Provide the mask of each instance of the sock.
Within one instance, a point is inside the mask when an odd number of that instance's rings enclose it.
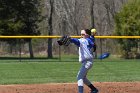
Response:
[[[87,86],[92,90],[96,90],[96,88],[91,84]]]
[[[83,93],[83,79],[79,79],[78,82],[78,87],[79,93]]]
[[[78,89],[79,93],[83,93],[83,86],[78,86]]]

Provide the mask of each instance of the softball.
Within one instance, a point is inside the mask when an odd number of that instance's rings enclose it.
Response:
[[[96,32],[96,29],[91,29],[91,32],[94,33]]]

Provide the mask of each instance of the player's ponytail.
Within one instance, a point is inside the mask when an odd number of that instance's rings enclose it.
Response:
[[[89,29],[85,29],[86,34],[91,35],[91,31]]]

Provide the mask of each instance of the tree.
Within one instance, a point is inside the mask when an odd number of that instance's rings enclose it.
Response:
[[[53,31],[52,22],[52,18],[53,10],[54,0],[49,0],[50,6],[50,12],[48,20],[49,27],[48,28],[48,35],[51,35],[49,36],[53,35]],[[52,38],[48,38],[48,51],[47,49],[48,54],[48,58],[52,58],[53,57],[52,52]]]
[[[140,6],[140,1],[138,0],[132,0],[134,1],[130,1],[126,4],[124,6],[120,12],[116,14],[115,19],[115,34],[121,36],[125,35],[128,36],[140,36],[140,8],[139,4]],[[121,49],[123,52],[123,57],[126,58],[140,58],[140,54],[139,49],[140,40],[138,39],[119,39],[118,41],[121,47]]]
[[[3,35],[39,35],[40,33],[40,31],[38,31],[38,21],[39,23],[42,19],[43,21],[41,14],[40,7],[41,9],[40,5],[41,7],[40,2],[40,0],[1,0],[0,3],[1,4],[0,7],[0,34]],[[31,39],[25,39],[23,40],[29,43],[29,46],[30,58],[34,58],[31,43]],[[5,39],[7,40],[3,40],[9,43],[17,43],[15,39]],[[11,42],[12,41],[14,42]]]
[[[16,13],[13,7],[11,7],[15,4],[13,3],[17,4],[16,3],[15,1],[1,0],[0,3],[0,35],[17,35],[20,33],[17,31],[20,31],[23,25],[24,24],[20,21],[22,20],[15,20],[15,17]],[[7,43],[11,46],[10,48],[12,49],[12,46],[15,46],[17,41],[16,39],[0,39],[3,41],[9,42]],[[10,53],[12,53],[12,50],[11,51]]]
[[[23,27],[21,31],[22,35],[39,35],[40,33],[38,30],[38,25],[37,23],[41,21],[41,14],[39,10],[40,5],[40,1],[38,0],[23,0],[21,3],[20,9],[19,7],[18,10],[19,17],[18,19],[22,20],[25,25]],[[26,39],[26,40],[29,44],[30,59],[31,58],[33,58],[34,57],[32,48],[31,39]]]

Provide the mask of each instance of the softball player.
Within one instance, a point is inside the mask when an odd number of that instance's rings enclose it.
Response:
[[[95,88],[92,84],[87,78],[88,77],[86,77],[89,70],[89,68],[90,70],[93,64],[93,56],[92,51],[93,53],[92,49],[93,50],[92,48],[94,48],[94,38],[95,37],[91,36],[91,30],[87,29],[84,30],[81,30],[81,34],[82,38],[79,39],[73,38],[70,39],[70,42],[73,43],[79,47],[79,62],[83,63],[82,64],[82,65],[78,73],[77,77],[78,89],[79,93],[84,93],[83,90],[83,86],[84,84],[88,86],[91,90],[91,93],[98,93],[98,89]]]

